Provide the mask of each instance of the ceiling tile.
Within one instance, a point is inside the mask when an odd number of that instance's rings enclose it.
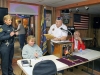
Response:
[[[63,0],[65,1],[61,1],[54,4],[52,4],[50,5],[56,7],[61,6],[71,4],[83,1],[86,1],[84,0]]]
[[[21,0],[21,2],[33,3],[36,3],[43,0]]]
[[[79,2],[83,1],[87,1],[85,0],[21,0],[21,2],[23,2],[33,3],[45,5],[56,7],[65,5]]]
[[[54,4],[58,2],[61,2],[61,0],[56,0],[58,1],[54,0],[43,0],[42,2],[38,2],[38,4],[43,4],[44,6],[44,4],[49,6],[53,6],[50,4]]]

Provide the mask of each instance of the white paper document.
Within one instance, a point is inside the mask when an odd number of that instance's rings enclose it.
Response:
[[[72,42],[68,40],[62,41],[58,41],[50,40],[54,43],[63,43]]]
[[[47,60],[49,59],[42,58],[39,58],[35,59],[31,59],[32,62],[36,63],[42,61]]]

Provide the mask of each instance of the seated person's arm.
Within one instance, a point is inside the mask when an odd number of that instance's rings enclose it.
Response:
[[[80,47],[83,51],[85,48],[85,46],[81,38],[79,36],[78,39],[80,43]]]
[[[31,59],[33,55],[32,53],[32,56],[30,55],[26,46],[24,46],[22,52],[22,57],[25,59]]]
[[[79,36],[78,39],[81,45],[83,43],[81,38]]]
[[[83,42],[81,45],[82,50],[86,50],[84,49],[86,48]]]
[[[38,57],[41,57],[43,53],[41,49],[38,45],[36,45],[37,47],[37,51]]]

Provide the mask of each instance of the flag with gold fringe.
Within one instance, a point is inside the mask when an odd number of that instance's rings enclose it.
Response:
[[[46,10],[44,6],[42,17],[41,24],[41,42],[40,46],[43,51],[43,55],[46,54],[47,50],[47,41],[45,36],[43,35],[46,34]]]

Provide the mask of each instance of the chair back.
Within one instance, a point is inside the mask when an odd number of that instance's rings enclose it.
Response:
[[[57,73],[57,69],[55,63],[51,60],[44,60],[42,61],[41,61],[35,64],[35,65],[33,69],[32,75],[55,75]]]

